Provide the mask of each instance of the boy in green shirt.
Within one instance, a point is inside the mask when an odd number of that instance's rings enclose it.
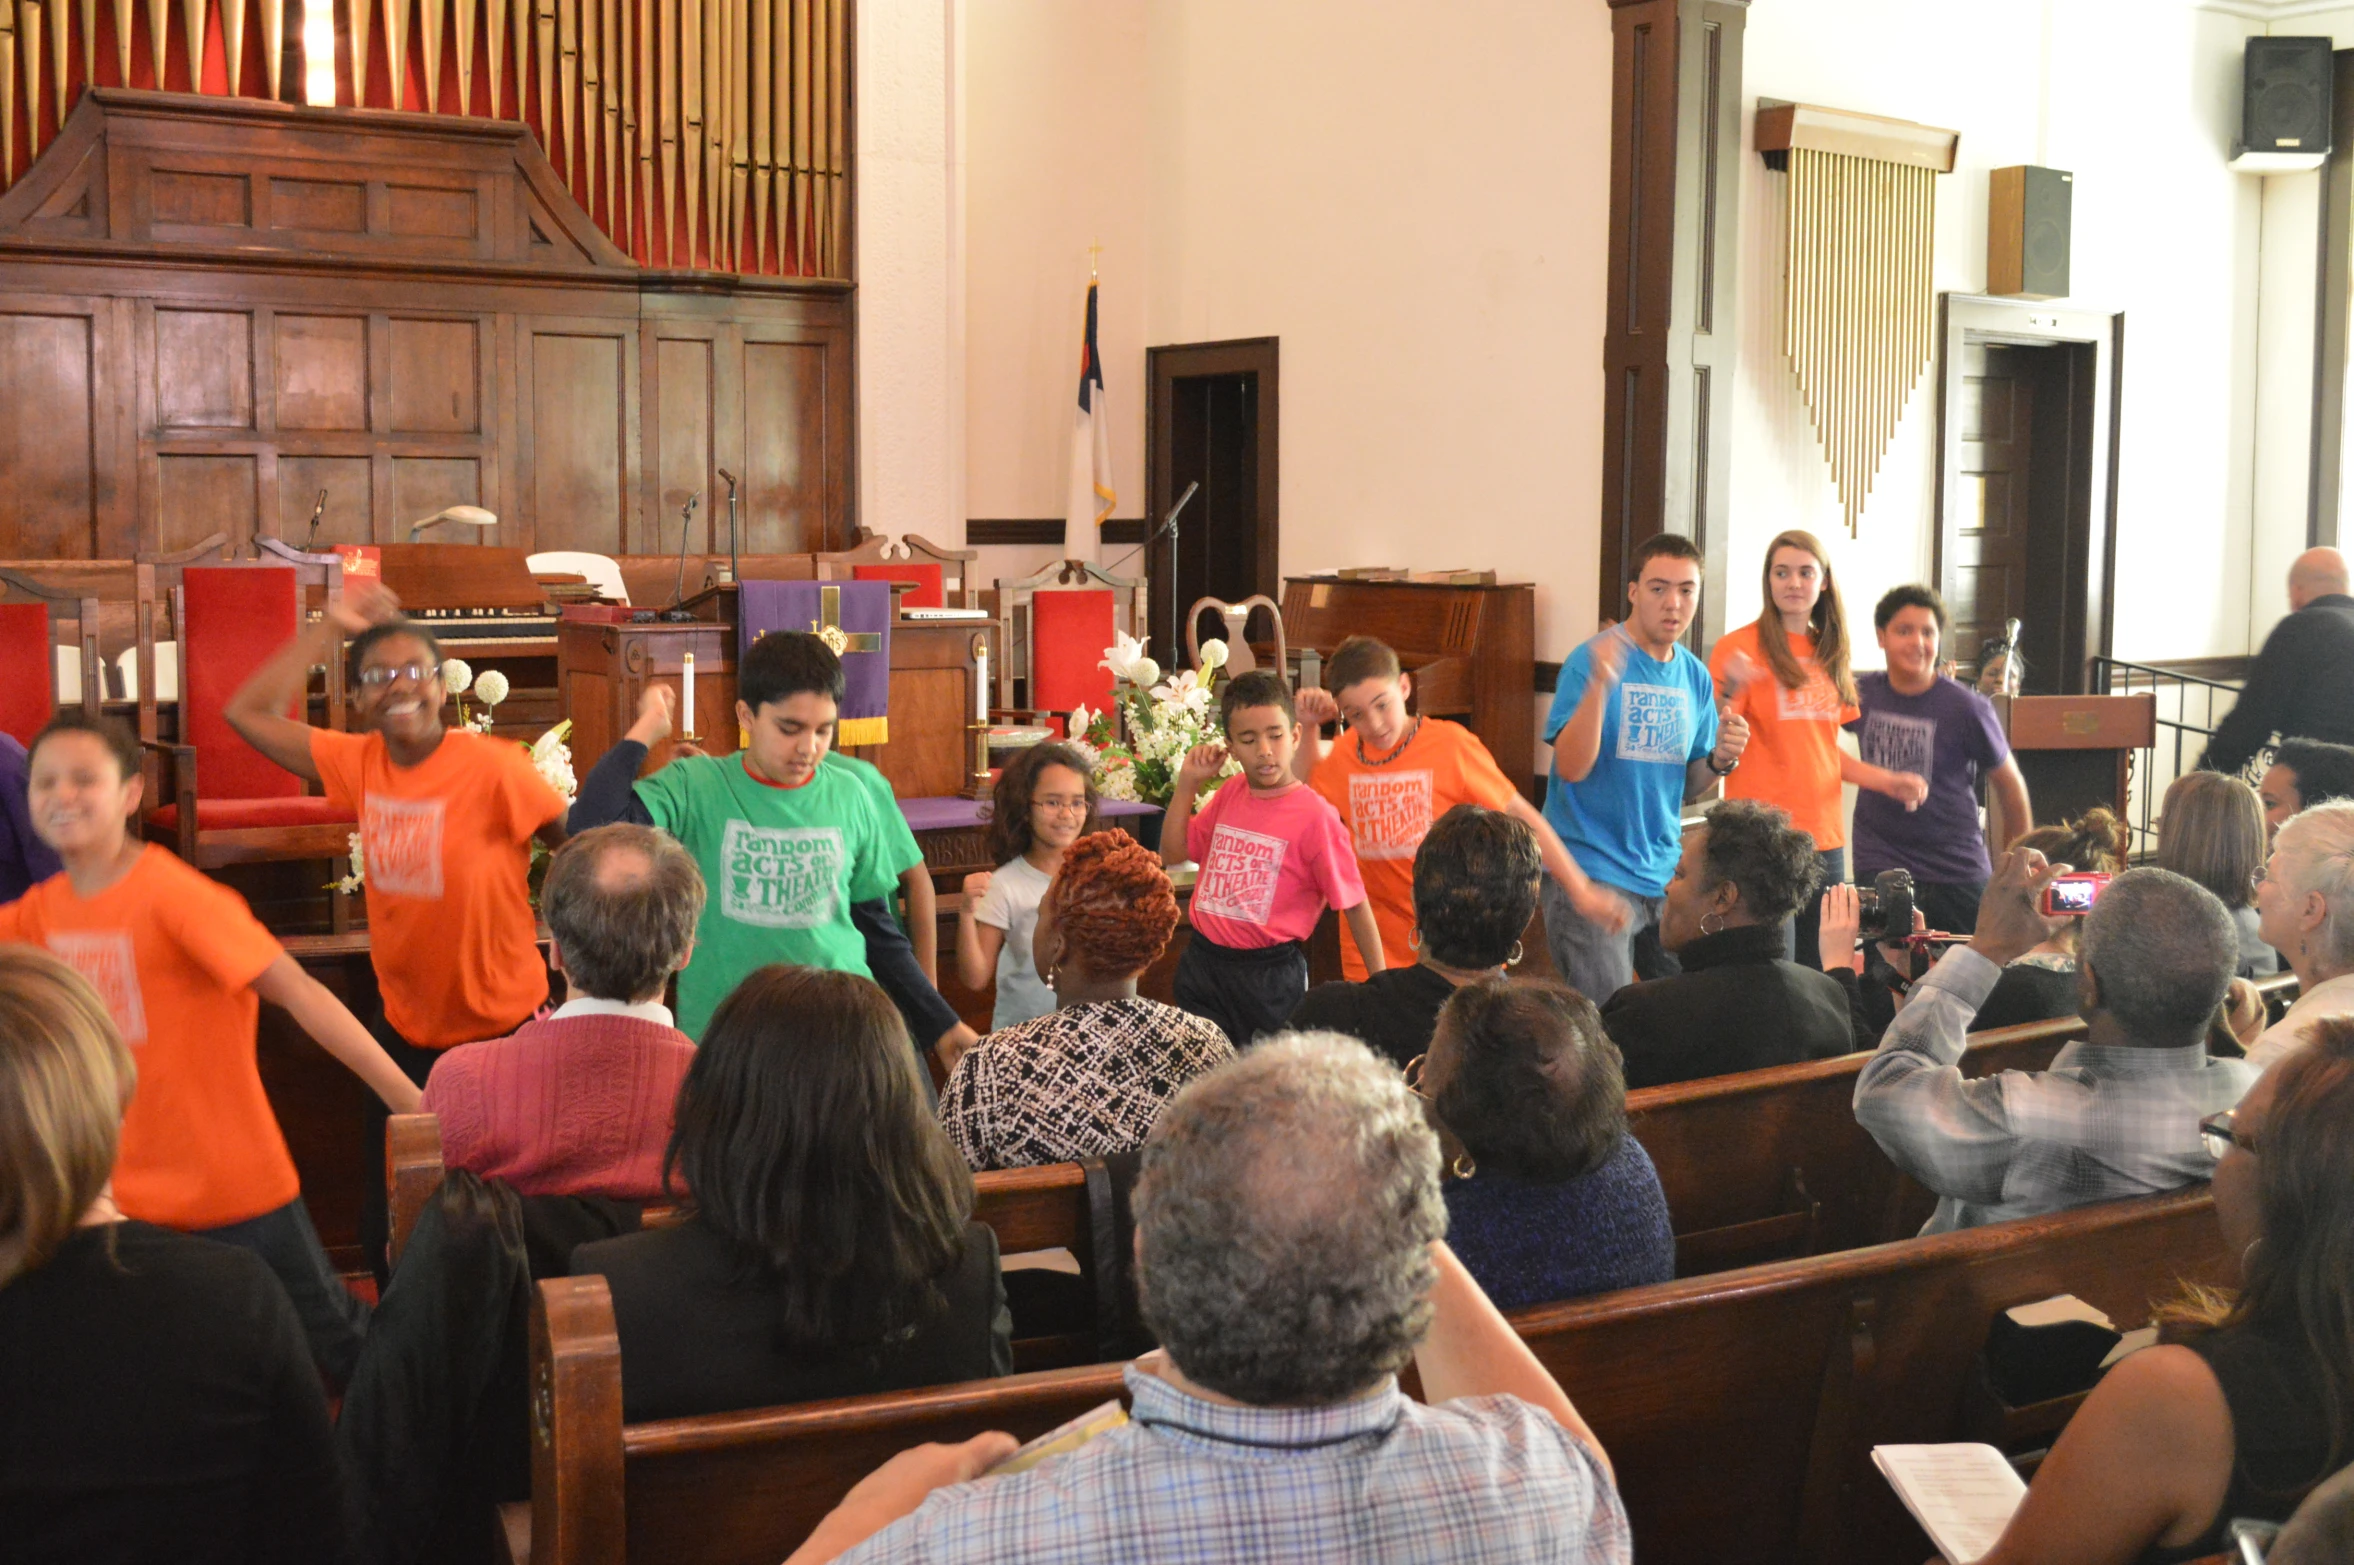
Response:
[[[650,686],[628,737],[601,759],[581,788],[569,825],[577,831],[614,820],[636,820],[667,830],[696,858],[710,892],[691,959],[679,976],[677,1025],[697,1038],[717,1005],[749,972],[776,961],[826,967],[878,978],[895,991],[908,987],[901,973],[877,973],[868,958],[890,895],[922,856],[896,807],[883,808],[880,776],[849,757],[830,757],[843,680],[839,659],[816,635],[781,631],[759,638],[739,661],[737,719],[749,737],[746,748],[723,758],[687,753],[631,786],[646,749],[669,735],[675,695],[667,686]],[[911,1016],[918,1038],[954,1049],[971,1035],[927,984],[929,1003],[912,1008],[922,1017],[943,1018],[936,1030]]]

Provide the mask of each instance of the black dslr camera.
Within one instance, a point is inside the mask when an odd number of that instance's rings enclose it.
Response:
[[[1912,938],[1916,903],[1914,878],[1908,869],[1897,868],[1878,873],[1872,887],[1858,889],[1859,934],[1865,941],[1895,944],[1904,943]]]

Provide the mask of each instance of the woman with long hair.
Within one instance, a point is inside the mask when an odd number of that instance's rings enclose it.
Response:
[[[2251,979],[2278,971],[2278,954],[2261,936],[2254,890],[2267,858],[2268,838],[2263,804],[2257,792],[2239,777],[2200,771],[2179,776],[2164,794],[2158,828],[2157,864],[2195,881],[2222,900],[2240,928],[2241,957],[2237,976]]]
[[[1848,869],[1841,786],[1845,781],[1915,805],[1928,794],[1923,778],[1868,765],[1840,748],[1839,729],[1859,716],[1846,613],[1826,549],[1813,533],[1794,529],[1777,534],[1766,550],[1762,585],[1763,607],[1756,621],[1729,631],[1711,649],[1709,664],[1720,697],[1750,723],[1750,744],[1723,788],[1727,799],[1752,799],[1779,807],[1813,842],[1820,866],[1816,892],[1790,927],[1795,960],[1810,968],[1818,966],[1817,916],[1822,888],[1846,880]]]
[[[2261,1079],[2234,1110],[2209,1117],[2199,1128],[2219,1160],[2212,1181],[2216,1215],[2239,1285],[2229,1294],[2196,1293],[2160,1312],[2168,1342],[2125,1358],[2105,1376],[2063,1431],[1997,1547],[1981,1565],[2166,1565],[2220,1553],[2224,1527],[2235,1518],[2285,1520],[2309,1490],[2354,1457],[2354,1018],[2320,1023],[2306,1048]]]
[[[1054,995],[1037,973],[1033,957],[1033,939],[1039,907],[1072,842],[1099,829],[1099,797],[1088,757],[1069,743],[1046,743],[1025,750],[1002,770],[995,784],[986,829],[986,850],[996,869],[967,875],[958,922],[957,957],[960,980],[972,991],[994,983],[993,1031],[1045,1015],[1056,1009]]]
[[[679,1094],[665,1170],[685,1183],[689,1217],[673,1226],[583,1245],[572,1254],[573,1274],[603,1273],[611,1289],[622,1353],[624,1417],[637,1421],[984,1378],[1011,1372],[1010,1330],[993,1231],[972,1220],[972,1176],[932,1115],[900,1014],[872,980],[835,970],[779,964],[757,969],[717,1006]]]

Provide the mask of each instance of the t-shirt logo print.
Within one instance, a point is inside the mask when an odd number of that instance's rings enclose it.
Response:
[[[444,889],[442,855],[445,803],[441,798],[409,799],[370,794],[366,800],[363,821],[363,849],[369,888],[376,891],[425,899],[440,899]]]
[[[1685,765],[1688,756],[1686,693],[1676,688],[1626,682],[1620,686],[1620,723],[1615,756],[1620,760]]]
[[[1246,923],[1264,925],[1269,921],[1288,844],[1283,839],[1222,824],[1216,828],[1194,895],[1194,907],[1200,911]]]
[[[772,928],[815,928],[835,922],[846,854],[841,831],[832,827],[772,828],[734,819],[726,827],[721,850],[725,876],[721,911],[732,921]]]
[[[1841,708],[1837,691],[1810,658],[1802,663],[1808,680],[1796,691],[1782,684],[1778,678],[1772,680],[1778,695],[1777,716],[1784,721],[1818,721],[1836,723],[1840,720]]]
[[[83,932],[52,932],[45,940],[50,951],[84,978],[97,993],[126,1042],[141,1043],[147,1038],[141,987],[138,979],[133,938],[129,931],[87,931]]]
[[[1859,745],[1864,761],[1883,768],[1927,777],[1932,774],[1937,730],[1937,721],[1874,711],[1866,719]]]
[[[1349,776],[1350,817],[1353,824],[1357,854],[1360,859],[1385,860],[1412,859],[1431,824],[1434,775],[1427,769],[1392,773],[1354,773]]]

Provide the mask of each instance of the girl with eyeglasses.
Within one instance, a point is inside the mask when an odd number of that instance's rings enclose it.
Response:
[[[958,923],[958,972],[967,989],[978,990],[995,980],[992,1031],[1043,1016],[1056,1009],[1055,997],[1034,964],[1033,939],[1039,907],[1073,842],[1100,827],[1093,769],[1083,752],[1066,743],[1047,743],[1027,749],[1002,770],[995,785],[987,828],[987,851],[998,869],[967,876]]]

